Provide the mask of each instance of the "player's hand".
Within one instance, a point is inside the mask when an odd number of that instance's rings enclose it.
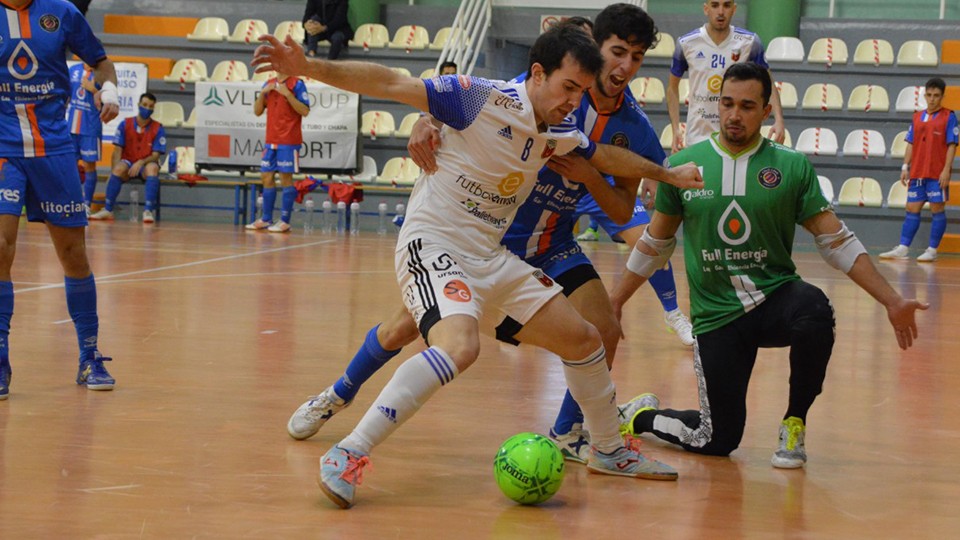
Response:
[[[261,95],[265,97],[267,95],[272,91],[276,90],[278,88],[277,87],[276,83],[272,83],[265,85],[261,90]]]
[[[312,19],[310,19],[304,23],[304,28],[306,32],[312,36],[317,34],[321,32],[320,23]]]
[[[668,171],[670,179],[666,182],[682,189],[702,189],[704,186],[702,177],[698,168],[695,164],[691,162],[669,169]]]
[[[899,180],[901,184],[905,186],[909,186],[909,171],[905,171],[901,170],[900,176]]]
[[[434,174],[437,170],[435,151],[440,148],[441,143],[440,130],[428,117],[421,117],[415,124],[411,132],[407,147],[409,153],[415,164],[428,174]]]
[[[675,132],[673,137],[672,150],[674,153],[679,151],[685,147],[684,139],[684,135],[677,130]]]
[[[251,65],[255,67],[255,73],[273,71],[291,76],[306,76],[309,63],[301,46],[292,37],[288,35],[284,42],[281,42],[271,35],[265,34],[258,39],[262,42],[255,51]]]
[[[786,128],[782,122],[775,122],[770,131],[768,138],[773,141],[779,144],[783,144],[785,140],[786,134]]]
[[[902,299],[897,303],[887,307],[888,316],[889,320],[895,331],[898,343],[901,349],[905,350],[912,346],[914,340],[918,338],[918,331],[915,319],[915,312],[918,310],[925,310],[929,308],[929,304],[923,303],[913,299]]]
[[[941,189],[945,189],[949,186],[951,175],[949,171],[943,171],[939,178],[939,185]]]
[[[129,178],[135,178],[139,176],[144,165],[143,160],[138,160],[131,165],[128,171]]]
[[[104,123],[109,122],[118,116],[119,112],[119,104],[108,103],[104,104],[100,102],[99,93],[95,95],[95,105],[99,107],[100,111],[100,120]]]
[[[292,95],[292,93],[286,85],[287,84],[276,84],[273,89],[283,96],[288,97]]]
[[[94,94],[98,91],[95,82],[91,79],[86,78],[86,74],[85,72],[84,77],[81,81],[81,86],[87,91]]]
[[[583,184],[587,186],[596,185],[597,182],[606,182],[605,178],[583,157],[568,154],[561,156],[554,156],[546,163],[547,167],[569,180]]]
[[[644,178],[641,183],[639,194],[642,203],[646,210],[653,210],[657,191],[659,185],[658,181]]]

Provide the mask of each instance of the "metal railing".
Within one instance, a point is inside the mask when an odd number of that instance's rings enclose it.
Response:
[[[462,0],[452,25],[450,34],[438,59],[435,69],[439,72],[440,65],[446,61],[452,61],[457,64],[459,72],[467,75],[471,74],[481,49],[492,18],[492,11],[491,0]]]
[[[946,10],[946,0],[940,0],[939,11],[939,19],[942,20],[945,18]],[[836,8],[836,0],[829,0],[829,18],[835,18]]]

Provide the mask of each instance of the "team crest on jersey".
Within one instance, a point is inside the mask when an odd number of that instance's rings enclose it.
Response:
[[[741,50],[738,48],[732,51],[731,55],[731,59],[733,62],[737,62],[740,58],[741,54]]]
[[[469,302],[472,298],[472,294],[468,286],[460,280],[455,279],[448,282],[444,286],[444,295],[450,300],[458,302]]]
[[[629,139],[625,133],[621,132],[617,132],[612,136],[610,140],[610,144],[623,148],[629,148],[630,143]]]
[[[780,185],[782,178],[782,173],[777,169],[771,167],[767,167],[758,172],[758,178],[759,182],[764,188],[772,189]]]
[[[540,157],[545,159],[551,157],[554,153],[556,149],[557,141],[553,139],[548,139],[546,143],[545,147]]]
[[[725,242],[730,245],[740,245],[744,243],[749,239],[751,231],[751,223],[746,214],[737,202],[733,200],[720,218],[717,228],[718,236]]]
[[[48,32],[52,33],[57,31],[60,27],[60,20],[55,16],[51,14],[46,14],[41,16],[39,20],[39,24],[40,28]]]
[[[544,287],[549,288],[553,286],[553,280],[548,276],[540,269],[536,269],[533,273],[533,275]]]

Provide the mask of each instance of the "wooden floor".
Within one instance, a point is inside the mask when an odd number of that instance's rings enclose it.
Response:
[[[960,257],[945,257],[928,267],[912,262],[881,265],[881,270],[898,288],[933,304],[921,317],[921,338],[914,350],[900,352],[881,308],[812,252],[798,254],[800,273],[830,295],[838,315],[837,342],[825,389],[809,416],[807,470],[781,471],[769,466],[786,400],[788,369],[785,350],[762,351],[749,396],[749,418],[743,445],[729,458],[698,457],[649,439],[644,451],[678,468],[681,480],[669,483],[596,476],[573,464],[557,497],[540,507],[519,507],[500,494],[493,480],[492,459],[501,441],[520,431],[548,431],[565,386],[557,359],[530,348],[511,348],[484,338],[481,360],[377,450],[354,509],[336,509],[315,486],[319,456],[350,431],[396,367],[396,362],[374,378],[349,407],[309,441],[293,441],[284,430],[289,415],[301,402],[336,379],[371,326],[400,304],[393,269],[393,237],[246,233],[229,227],[167,224],[149,228],[122,221],[90,227],[89,250],[98,281],[102,348],[119,383],[113,392],[92,392],[75,385],[76,343],[64,302],[61,272],[43,226],[23,225],[15,264],[16,308],[11,343],[14,377],[10,399],[0,403],[0,538],[641,538],[949,538],[960,528],[960,413]],[[670,407],[694,407],[697,402],[691,355],[665,328],[654,294],[644,288],[625,312],[625,341],[613,372],[621,401],[646,390],[655,392]],[[612,282],[627,256],[610,243],[587,247],[604,279]],[[678,272],[681,303],[687,305],[686,279]]]

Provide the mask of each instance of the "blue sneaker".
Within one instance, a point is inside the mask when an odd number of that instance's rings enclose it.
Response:
[[[84,385],[91,390],[112,390],[115,384],[115,380],[107,371],[103,364],[104,361],[111,361],[112,358],[102,356],[98,350],[94,354],[94,358],[81,361],[79,367],[76,381],[78,385]]]
[[[8,360],[0,360],[0,400],[6,400],[9,395],[9,385],[12,378],[12,370]]]
[[[364,467],[371,465],[368,454],[334,445],[321,459],[321,466],[318,478],[319,487],[331,500],[343,509],[349,508],[353,505],[356,487],[361,484]]]

